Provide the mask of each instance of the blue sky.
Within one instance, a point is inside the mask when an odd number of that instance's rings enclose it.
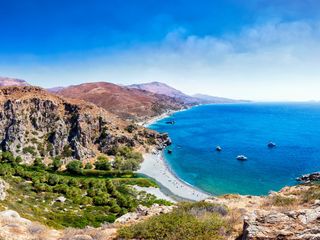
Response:
[[[320,61],[320,2],[313,0],[227,0],[223,1],[205,0],[116,0],[112,1],[94,0],[50,0],[12,0],[8,1],[0,0],[0,76],[7,76],[25,79],[34,84],[46,87],[63,86],[85,82],[106,81],[122,84],[156,81],[165,82],[190,94],[198,92],[220,96],[261,100],[301,100],[320,99],[317,89],[320,89],[320,69],[318,65]]]

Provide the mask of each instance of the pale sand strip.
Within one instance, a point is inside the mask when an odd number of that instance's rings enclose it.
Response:
[[[144,161],[141,166],[140,170],[138,172],[146,175],[154,179],[170,191],[175,195],[181,198],[194,201],[198,201],[213,197],[208,194],[199,190],[192,186],[184,182],[175,176],[171,171],[163,158],[162,153],[155,154],[144,154]],[[168,195],[165,191],[164,194]]]
[[[160,188],[152,187],[146,187],[134,186],[134,188],[138,191],[144,191],[157,197],[157,199],[161,199],[166,200],[172,202],[176,202],[172,197],[168,196],[161,191]]]

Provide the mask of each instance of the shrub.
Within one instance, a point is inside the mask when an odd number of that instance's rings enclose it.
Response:
[[[20,164],[23,160],[21,156],[17,156],[15,159],[15,163]]]
[[[134,130],[136,130],[136,126],[132,124],[128,125],[125,129],[127,132],[131,133],[133,133]]]
[[[33,166],[39,169],[45,169],[45,165],[43,163],[43,159],[39,158],[36,158],[34,161]]]
[[[180,239],[191,240],[195,239],[200,240],[208,240],[225,239],[228,232],[227,224],[221,215],[215,212],[209,211],[205,213],[205,217],[200,218],[197,216],[190,213],[190,209],[197,208],[200,206],[190,204],[186,206],[181,206],[174,210],[173,212],[153,217],[143,222],[130,226],[121,228],[118,232],[120,238],[129,239],[160,239],[167,240]],[[209,208],[216,208],[216,205],[207,205],[200,207]]]
[[[73,152],[70,146],[69,145],[65,145],[63,149],[62,156],[66,158],[68,157],[72,157],[73,153]]]
[[[320,199],[320,185],[315,185],[313,186],[309,189],[306,191],[302,193],[302,198],[303,202],[308,203],[306,202],[311,202],[315,200]]]
[[[93,201],[95,205],[100,206],[108,205],[109,201],[109,195],[106,193],[102,193],[97,196],[93,198]]]
[[[88,164],[87,162],[84,168],[85,169],[89,170],[93,168],[93,165],[92,164],[88,162]]]
[[[54,174],[50,174],[48,178],[48,184],[52,186],[59,184],[61,179],[58,175]]]
[[[82,163],[79,161],[75,160],[70,162],[69,162],[66,167],[68,172],[73,174],[77,174],[81,172]]]
[[[109,170],[111,169],[111,165],[107,157],[106,157],[102,155],[103,156],[100,156],[98,157],[96,162],[93,164],[95,165],[95,169],[100,170]]]
[[[15,159],[12,153],[8,151],[4,151],[6,152],[3,152],[1,156],[1,160],[4,162],[11,163],[15,161]]]
[[[271,204],[275,206],[284,207],[290,206],[294,204],[295,202],[296,204],[296,199],[294,198],[286,197],[278,195],[271,197]]]
[[[10,164],[1,164],[0,171],[0,176],[10,176],[14,174],[15,172],[15,171]]]
[[[114,168],[123,171],[135,171],[139,169],[139,167],[143,160],[143,158],[142,154],[137,152],[133,151],[133,149],[128,147],[121,147],[117,149],[117,152],[114,163]]]
[[[55,171],[59,170],[59,169],[62,165],[62,163],[60,159],[60,158],[57,157],[53,159],[52,162],[51,167],[53,171]]]
[[[36,154],[35,147],[31,146],[29,146],[24,148],[23,149],[23,153],[26,154],[28,153],[32,155],[32,156],[36,156]]]

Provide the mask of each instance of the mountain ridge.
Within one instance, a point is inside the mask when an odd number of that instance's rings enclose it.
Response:
[[[159,115],[169,110],[180,110],[185,108],[185,106],[182,102],[165,95],[157,94],[144,90],[128,88],[129,87],[121,86],[111,83],[103,82],[96,82],[92,83],[85,83],[77,85],[72,85],[54,93],[67,98],[81,99],[95,104],[117,115],[126,120],[142,120]]]
[[[30,86],[30,84],[26,81],[21,79],[6,77],[1,77],[0,75],[0,87],[7,86]]]

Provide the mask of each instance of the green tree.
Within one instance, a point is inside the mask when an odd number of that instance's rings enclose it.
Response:
[[[6,151],[2,153],[1,161],[2,160],[4,162],[11,163],[15,162],[15,159],[12,153],[8,151]]]
[[[68,172],[73,174],[77,174],[81,172],[82,164],[80,161],[75,160],[70,162],[69,162],[66,167]]]
[[[106,157],[102,155],[98,157],[96,162],[94,163],[95,167],[95,169],[100,170],[109,170],[111,169],[111,165],[107,157]]]
[[[92,164],[88,162],[87,164],[86,162],[85,169],[89,170],[93,168]]]
[[[39,169],[45,169],[46,166],[43,164],[43,159],[39,158],[36,158],[34,161],[33,166]]]
[[[68,157],[72,157],[73,153],[73,152],[70,146],[69,145],[65,145],[63,149],[62,156],[66,158]]]
[[[59,170],[62,165],[61,159],[57,157],[53,159],[52,162],[51,167],[53,171],[55,171]]]

